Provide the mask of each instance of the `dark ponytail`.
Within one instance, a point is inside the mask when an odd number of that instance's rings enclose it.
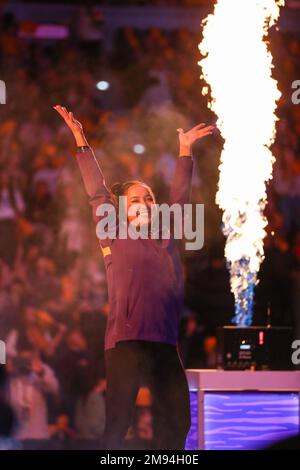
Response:
[[[122,195],[123,195],[123,183],[115,182],[111,187],[111,189],[110,189],[113,196],[118,197]]]

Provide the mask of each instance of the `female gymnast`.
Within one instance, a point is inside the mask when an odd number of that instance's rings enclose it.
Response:
[[[190,406],[187,379],[176,346],[183,303],[183,275],[177,244],[171,235],[169,239],[153,238],[122,238],[118,236],[114,238],[101,239],[100,244],[104,258],[107,276],[108,293],[110,310],[105,335],[105,362],[107,382],[106,407],[105,448],[109,450],[116,449],[124,449],[124,438],[133,418],[137,394],[141,384],[149,387],[153,401],[153,407],[156,411],[154,422],[154,449],[184,450],[186,437],[190,427]],[[76,157],[93,212],[94,220],[98,224],[102,216],[97,215],[102,204],[111,204],[118,208],[119,196],[127,196],[122,199],[128,218],[128,223],[139,226],[140,211],[132,210],[137,204],[145,209],[142,224],[151,224],[151,210],[155,205],[155,196],[149,186],[139,181],[130,181],[114,184],[110,191],[106,185],[101,169],[85,137],[82,126],[65,107],[58,105],[53,108],[59,113],[73,134],[77,147]],[[189,202],[193,164],[191,149],[193,142],[212,133],[214,127],[201,124],[186,132],[178,128],[179,144],[179,155],[170,191],[169,204],[178,203],[181,207]],[[147,215],[145,223],[145,210]]]

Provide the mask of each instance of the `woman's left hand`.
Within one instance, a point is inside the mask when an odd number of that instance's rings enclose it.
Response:
[[[184,132],[182,128],[177,129],[178,134],[179,138],[180,150],[180,155],[182,156],[191,154],[191,148],[194,142],[208,135],[211,135],[216,126],[211,125],[207,126],[203,122],[194,127],[190,131]]]

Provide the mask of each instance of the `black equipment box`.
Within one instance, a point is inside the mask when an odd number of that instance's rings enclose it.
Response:
[[[245,370],[249,369],[256,370],[288,370],[293,369],[293,364],[291,358],[293,352],[292,348],[293,336],[293,329],[289,327],[260,327],[256,326],[250,327],[227,326],[217,328],[217,367],[227,370]]]

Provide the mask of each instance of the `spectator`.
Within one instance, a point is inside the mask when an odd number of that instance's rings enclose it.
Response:
[[[103,435],[105,424],[105,402],[104,393],[106,389],[106,381],[102,377],[95,385],[95,378],[93,378],[92,383],[85,383],[86,390],[79,399],[76,406],[75,417],[75,424],[79,438],[84,439],[99,440]]]
[[[47,405],[46,398],[48,393],[54,396],[58,396],[58,381],[52,369],[41,361],[32,348],[30,348],[20,350],[16,359],[12,363],[9,380],[9,400],[16,414],[19,426],[16,433],[16,437],[23,439],[49,439]]]
[[[98,370],[97,363],[91,352],[87,347],[87,342],[79,329],[72,329],[67,335],[65,341],[58,350],[56,357],[55,368],[61,385],[62,397],[62,406],[64,411],[69,417],[71,426],[75,427],[75,412],[78,401],[84,396],[86,397],[96,383],[101,371]]]
[[[17,248],[17,221],[19,216],[24,212],[25,206],[24,200],[20,191],[16,185],[15,182],[3,168],[0,172],[0,231],[1,235],[0,242],[0,257],[11,266],[13,265]]]

